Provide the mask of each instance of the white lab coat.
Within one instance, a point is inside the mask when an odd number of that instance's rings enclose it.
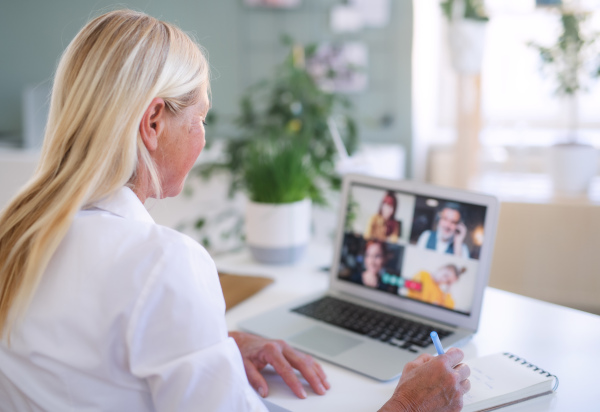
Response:
[[[130,189],[124,187],[112,196],[77,214],[67,234],[49,264],[31,303],[22,320],[13,330],[10,348],[5,341],[0,342],[0,411],[170,411],[264,411],[265,407],[248,383],[240,353],[233,339],[228,338],[224,315],[225,305],[214,263],[206,251],[195,241],[175,231],[155,224],[143,205]]]

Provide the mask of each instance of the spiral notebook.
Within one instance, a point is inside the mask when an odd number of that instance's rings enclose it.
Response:
[[[469,412],[490,411],[538,397],[554,393],[558,386],[558,377],[510,353],[499,353],[464,361],[471,369],[470,381],[471,389],[464,397],[464,405],[463,412]]]

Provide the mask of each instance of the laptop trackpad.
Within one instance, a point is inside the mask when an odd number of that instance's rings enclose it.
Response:
[[[289,338],[289,341],[297,344],[312,350],[320,352],[329,356],[335,356],[340,354],[345,351],[350,349],[363,342],[362,341],[322,327],[315,326]]]

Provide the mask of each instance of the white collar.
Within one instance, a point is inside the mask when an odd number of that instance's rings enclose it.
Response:
[[[129,187],[124,186],[120,189],[100,200],[92,204],[90,208],[95,208],[107,211],[118,216],[128,219],[149,223],[155,223],[154,221],[137,196]]]

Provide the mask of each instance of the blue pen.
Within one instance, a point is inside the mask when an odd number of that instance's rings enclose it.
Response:
[[[438,353],[438,355],[441,355],[445,353],[439,338],[437,332],[433,331],[430,334],[431,338],[436,349]]]

